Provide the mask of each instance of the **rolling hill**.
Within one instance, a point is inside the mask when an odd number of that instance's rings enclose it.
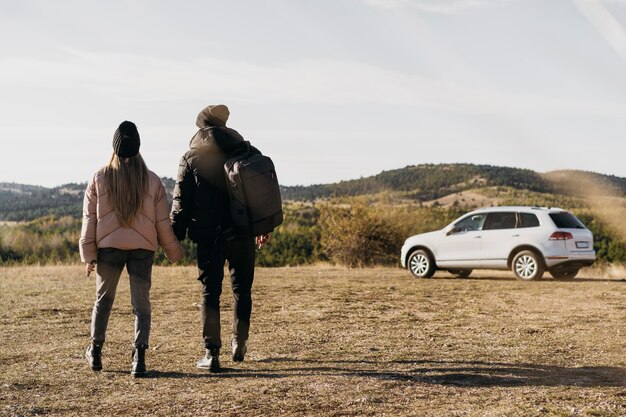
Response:
[[[626,195],[626,178],[617,177],[582,171],[555,171],[543,174],[531,170],[487,165],[461,164],[425,164],[382,172],[374,176],[328,184],[304,186],[281,187],[284,200],[312,200],[331,197],[356,196],[384,192],[396,193],[409,200],[429,201],[439,199],[448,195],[469,190],[491,187],[504,187],[541,193],[572,194],[577,195],[580,191],[580,185],[584,184],[586,188],[600,188],[605,193],[621,196]]]
[[[549,193],[559,195],[578,195],[592,191],[617,196],[626,196],[626,178],[581,171],[557,171],[546,173],[538,173],[531,170],[487,165],[459,164],[425,164],[382,172],[373,176],[334,183],[305,186],[282,186],[281,190],[284,200],[307,201],[336,197],[361,196],[387,192],[406,200],[440,204],[446,206],[457,199],[448,197],[454,194],[472,199],[479,205],[499,203],[497,198],[481,199],[474,191],[491,189],[498,187],[535,193]],[[68,215],[79,217],[81,213],[83,194],[86,184],[71,183],[52,188],[11,183],[0,183],[0,221],[29,221],[45,215]],[[170,200],[174,185],[174,179],[162,178]]]

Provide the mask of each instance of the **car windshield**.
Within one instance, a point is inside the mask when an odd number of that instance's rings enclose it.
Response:
[[[568,212],[560,212],[556,213],[548,213],[554,224],[559,228],[581,229],[585,229],[584,224],[572,214]]]

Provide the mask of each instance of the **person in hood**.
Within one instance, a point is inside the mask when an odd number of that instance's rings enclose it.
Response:
[[[190,149],[181,157],[175,188],[171,217],[174,234],[181,241],[187,236],[197,244],[197,261],[202,290],[202,315],[205,356],[197,362],[197,367],[215,372],[220,372],[219,356],[221,347],[220,310],[220,301],[225,262],[228,261],[234,301],[231,348],[233,361],[243,361],[247,350],[252,304],[251,294],[254,275],[255,257],[255,244],[261,246],[267,242],[269,235],[256,236],[243,235],[234,231],[230,211],[230,203],[223,164],[233,155],[245,146],[243,137],[236,131],[225,126],[230,113],[226,105],[207,106],[197,115],[196,124],[199,129],[190,141]],[[253,152],[260,152],[252,147]]]
[[[138,377],[146,375],[145,354],[148,345],[151,323],[151,309],[150,298],[151,274],[155,250],[161,245],[170,261],[175,262],[183,259],[183,251],[171,228],[166,191],[159,177],[148,169],[139,151],[140,139],[135,123],[124,121],[115,131],[113,141],[113,153],[107,165],[97,171],[89,182],[84,196],[82,229],[79,245],[81,259],[86,265],[86,276],[96,270],[96,300],[93,308],[91,326],[91,344],[84,355],[93,371],[102,370],[101,355],[108,323],[121,273],[125,266],[129,274],[131,301],[135,318],[135,336],[131,374]]]

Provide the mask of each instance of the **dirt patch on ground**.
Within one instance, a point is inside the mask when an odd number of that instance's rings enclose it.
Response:
[[[325,266],[258,270],[255,280],[254,305],[249,353],[243,363],[230,362],[229,340],[231,296],[226,279],[223,299],[223,373],[214,375],[195,369],[195,361],[203,354],[200,323],[200,287],[192,267],[155,268],[153,279],[153,325],[148,363],[150,378],[134,379],[129,376],[133,321],[126,278],[121,280],[104,349],[104,371],[91,373],[82,355],[88,343],[90,315],[94,294],[94,281],[83,276],[81,266],[0,268],[0,415],[190,415],[259,416],[284,415],[349,416],[530,416],[626,416],[626,356],[623,351],[626,332],[626,282],[623,278],[607,278],[591,271],[568,283],[547,278],[536,282],[518,282],[508,274],[485,272],[464,280],[441,274],[431,280],[417,280],[401,269],[350,270]]]
[[[22,223],[23,225],[23,222],[11,221],[0,221],[0,226],[6,226],[13,227],[18,225]]]
[[[425,206],[429,206],[438,205],[442,207],[449,207],[455,204],[464,207],[474,208],[496,206],[500,203],[500,199],[486,196],[474,191],[462,191],[464,192],[453,193],[437,199],[425,202],[424,203]]]

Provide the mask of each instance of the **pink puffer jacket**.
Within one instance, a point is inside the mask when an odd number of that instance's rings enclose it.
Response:
[[[149,170],[149,191],[143,201],[142,207],[135,217],[131,226],[126,228],[122,226],[118,220],[107,192],[104,181],[105,167],[97,171],[89,183],[85,193],[83,205],[83,219],[80,243],[80,255],[83,262],[87,263],[97,259],[97,248],[114,248],[126,250],[141,249],[156,251],[159,245],[163,248],[168,259],[173,262],[181,260],[183,256],[182,247],[172,231],[169,215],[169,209],[165,189],[159,177]]]

